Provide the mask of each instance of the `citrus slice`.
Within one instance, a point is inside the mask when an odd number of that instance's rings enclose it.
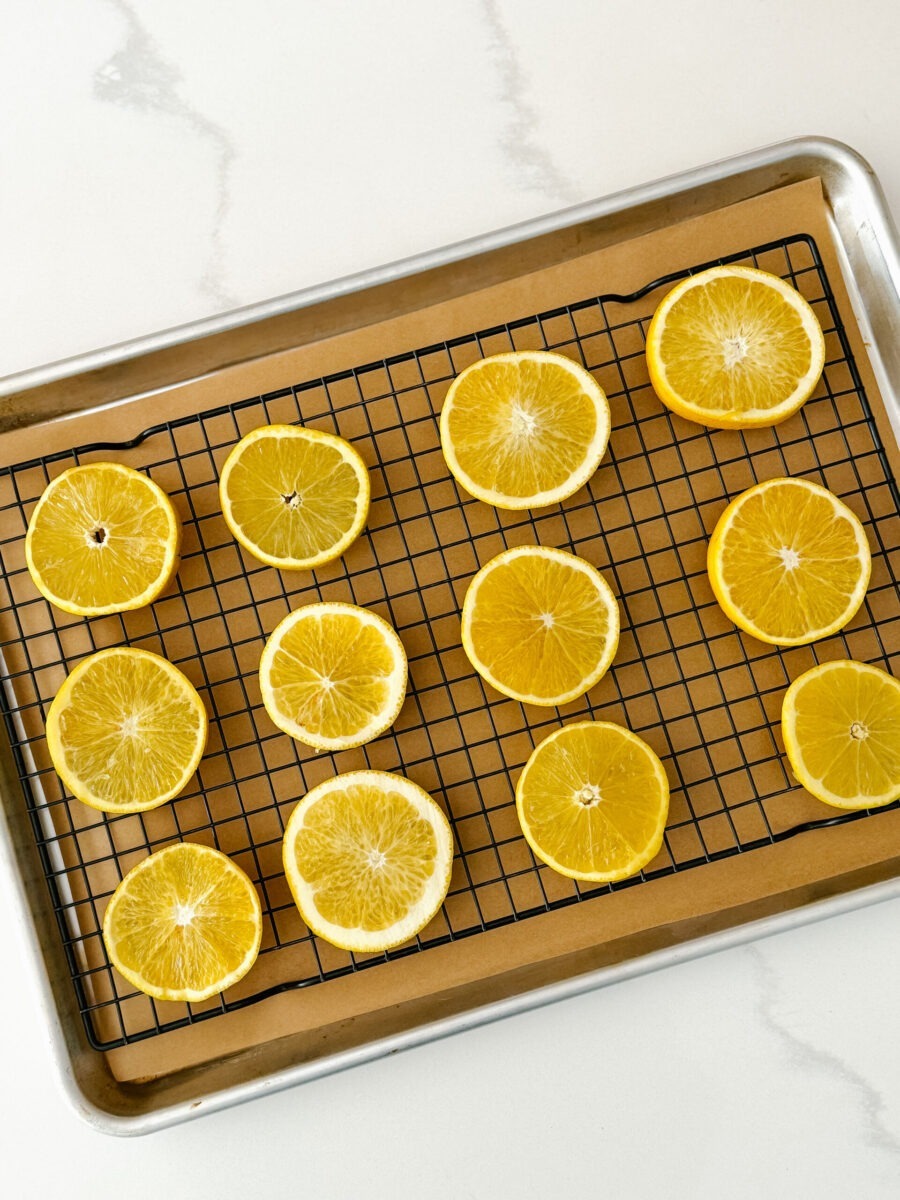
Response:
[[[864,529],[855,514],[827,489],[803,479],[777,478],[753,486],[729,503],[715,527],[708,547],[707,566],[712,589],[725,614],[741,629],[764,642],[784,646],[807,644],[835,633],[849,622],[864,600],[871,569],[871,555]]]
[[[560,874],[577,879],[608,883],[635,874],[654,858],[661,846],[668,812],[669,786],[661,761],[648,745],[629,730],[612,723],[587,721],[566,725],[543,740],[530,755],[516,787],[516,808],[523,833],[536,856]]]
[[[443,453],[452,475],[469,494],[499,508],[520,509],[547,506],[570,496],[591,478],[605,453],[610,433],[610,413],[605,393],[585,369],[564,356],[542,351],[520,351],[496,355],[469,365],[451,384],[440,414],[440,434]]]
[[[153,853],[131,870],[118,885],[105,911],[102,930],[106,950],[113,965],[132,985],[153,998],[172,1001],[201,1002],[238,982],[253,966],[261,943],[262,919],[260,902],[251,880],[233,861],[216,849],[193,843],[179,843]]]
[[[289,614],[270,635],[260,660],[260,680],[263,703],[274,723],[287,734],[317,749],[333,751],[363,744],[381,734],[395,721],[404,701],[407,676],[407,661],[403,645],[393,628],[377,614],[350,604],[331,602],[307,605]]]
[[[314,787],[293,810],[284,835],[283,854],[286,876],[302,918],[311,931],[335,945],[354,952],[380,952],[405,942],[427,925],[442,906],[450,884],[453,850],[450,826],[440,807],[424,790],[406,778],[389,773],[367,770],[336,776]]]
[[[818,665],[797,678],[786,691],[782,708],[782,730],[787,754],[796,778],[814,797],[840,809],[864,809],[880,807],[900,798],[900,681],[876,667],[850,660],[837,660]]]
[[[50,706],[45,729],[52,763],[70,793],[91,807],[110,813],[131,813],[155,808],[181,792],[198,767],[205,746],[208,724],[204,703],[188,679],[167,660],[149,652],[131,648],[112,648],[99,651],[80,662],[69,674]]]
[[[686,419],[713,427],[752,427],[778,424],[800,408],[813,392],[825,365],[825,344],[821,328],[809,303],[792,287],[777,276],[752,268],[734,265],[715,267],[684,279],[667,294],[655,312],[647,334],[646,353],[652,386],[663,403]]]
[[[152,602],[160,594],[177,570],[182,526],[167,495],[146,475],[118,463],[102,462],[69,468],[50,482],[38,501],[28,524],[25,547],[27,567],[38,590],[55,606],[75,615],[91,617],[139,608]]]
[[[469,585],[462,609],[462,640],[465,653],[478,673],[497,690],[521,702],[556,707],[579,697],[597,683],[611,665],[619,640],[619,610],[614,594],[599,572],[590,564],[575,555],[554,548],[532,545],[505,550],[480,569]]]
[[[280,569],[310,569],[324,564],[342,555],[362,531],[368,514],[370,486],[367,468],[358,453],[344,439],[321,431],[289,425],[271,425],[250,431],[230,452],[220,475],[219,491],[223,517],[237,541],[260,561]]]

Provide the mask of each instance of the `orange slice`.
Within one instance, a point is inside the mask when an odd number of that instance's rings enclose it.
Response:
[[[223,466],[219,487],[223,517],[237,541],[260,561],[283,570],[312,569],[341,556],[359,535],[367,519],[370,495],[369,473],[359,454],[343,439],[321,431],[290,425],[271,425],[251,431],[234,447]]]
[[[814,390],[825,364],[825,345],[822,330],[809,303],[796,290],[779,277],[757,269],[734,265],[715,267],[684,279],[667,294],[654,313],[647,335],[646,353],[651,382],[661,401],[684,418],[712,427],[751,427],[777,424],[798,410]]]
[[[55,769],[73,796],[94,808],[117,815],[153,809],[180,794],[196,771],[206,744],[208,721],[202,699],[185,675],[165,659],[146,651],[130,648],[108,648],[81,661],[68,676],[51,704],[46,725],[48,748]]]
[[[562,355],[540,351],[517,351],[489,357],[469,366],[452,382],[440,414],[441,445],[448,467],[460,485],[473,496],[501,509],[522,509],[547,506],[570,496],[593,476],[606,450],[610,429],[610,415],[606,395],[588,371]]]
[[[523,546],[504,551],[481,568],[468,587],[462,610],[462,643],[467,656],[480,675],[497,690],[521,702],[547,706],[562,705],[578,697],[597,683],[611,665],[619,640],[619,610],[614,594],[599,572],[588,562],[567,552],[542,546]]]
[[[218,850],[192,843],[170,845],[142,860],[120,883],[107,906],[103,921],[103,939],[111,962],[132,985],[151,997],[170,1001],[201,1002],[237,983],[255,963],[261,942],[262,918],[260,901],[249,877],[233,862]]]
[[[661,761],[645,742],[627,729],[611,723],[587,721],[566,725],[543,740],[529,757],[516,788],[517,813],[525,837],[537,857],[559,873],[572,878],[597,882],[613,881],[635,874],[653,859],[661,847],[668,812],[669,786]]]
[[[407,676],[407,660],[401,641],[392,627],[377,614],[350,604],[330,602],[305,606],[290,614],[278,625],[266,643],[260,662],[260,685],[265,708],[276,725],[291,736],[319,750],[334,751],[360,745],[380,735],[395,722],[404,701]]]
[[[70,468],[50,482],[36,505],[29,522],[25,547],[27,567],[37,588],[56,607],[79,616],[92,617],[139,608],[152,602],[170,582],[178,566],[182,526],[167,495],[148,477],[119,463],[103,462]]]
[[[785,646],[806,644],[833,634],[849,622],[862,604],[870,578],[871,554],[862,524],[852,511],[827,489],[804,479],[778,478],[753,486],[730,503],[716,525],[708,547],[708,575],[717,600],[730,619],[743,630],[764,642]]]
[[[818,665],[797,678],[785,693],[782,711],[782,730],[787,754],[796,777],[806,790],[823,802],[841,809],[868,809],[882,806],[900,798],[900,681],[874,666],[850,660],[837,660]]]
[[[428,924],[440,909],[449,888],[453,853],[450,826],[440,807],[424,790],[402,776],[367,770],[337,776],[313,788],[294,809],[284,834],[283,853],[286,876],[302,918],[313,932],[340,948],[360,952],[381,952],[408,940]]]

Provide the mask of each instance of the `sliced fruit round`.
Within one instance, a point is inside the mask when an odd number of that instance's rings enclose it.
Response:
[[[452,475],[469,494],[502,509],[523,509],[546,506],[561,501],[582,487],[594,474],[606,450],[610,429],[609,407],[604,391],[584,368],[562,355],[540,351],[520,351],[495,355],[468,366],[451,384],[440,414],[440,434],[443,453]]]
[[[260,680],[263,703],[275,724],[289,735],[317,749],[334,751],[360,745],[380,735],[395,722],[404,701],[407,678],[407,661],[403,645],[393,628],[375,613],[347,603],[324,602],[305,606],[289,614],[276,628],[265,645],[260,662]]]
[[[876,667],[851,660],[835,660],[814,667],[797,678],[786,691],[782,708],[782,731],[787,754],[796,779],[816,798],[837,808],[854,810],[880,807],[900,798],[900,681]]]
[[[523,834],[537,857],[560,874],[577,879],[608,883],[637,873],[656,856],[661,846],[668,813],[669,785],[662,763],[652,749],[631,731],[613,723],[586,721],[566,725],[545,738],[530,755],[516,786],[516,807]]]
[[[708,547],[707,566],[712,589],[725,614],[741,629],[764,642],[784,646],[807,644],[835,633],[849,622],[863,602],[871,573],[871,554],[862,524],[852,511],[829,490],[800,478],[776,478],[751,487],[728,505],[715,527]]]
[[[355,952],[382,952],[412,938],[432,920],[443,903],[450,884],[453,852],[451,828],[440,807],[422,788],[402,776],[367,770],[336,776],[313,788],[293,810],[284,834],[283,855],[286,876],[302,918],[311,931],[336,946]]]
[[[205,748],[208,722],[203,702],[190,681],[167,660],[149,652],[132,648],[112,648],[99,651],[80,662],[69,674],[50,706],[46,726],[48,748],[55,769],[73,796],[96,809],[115,814],[132,813],[155,808],[178,795],[196,771]]]
[[[667,294],[654,313],[647,335],[646,353],[651,382],[661,401],[683,418],[712,427],[751,427],[777,424],[798,410],[814,391],[825,364],[825,345],[821,327],[809,303],[795,289],[779,277],[757,269],[734,265],[715,267],[684,279]]]
[[[178,843],[149,855],[127,874],[116,889],[104,913],[102,932],[107,953],[114,966],[135,988],[156,999],[187,1002],[201,1002],[237,983],[252,968],[260,948],[262,928],[261,907],[257,892],[247,875],[228,857],[215,849],[195,843]]]
[[[502,552],[479,570],[468,587],[462,610],[462,640],[465,653],[478,673],[497,690],[521,702],[556,707],[575,699],[595,685],[612,664],[619,638],[619,611],[615,596],[601,574],[588,562],[563,550],[528,544]]]
[[[151,603],[169,583],[178,566],[182,526],[167,495],[146,475],[118,463],[100,462],[70,468],[49,482],[29,519],[25,547],[27,567],[38,590],[55,606],[74,615],[90,617],[135,609]]]
[[[341,556],[361,533],[368,515],[370,488],[368,470],[356,450],[342,438],[321,431],[290,425],[271,425],[250,431],[230,452],[220,475],[219,491],[223,517],[237,541],[260,561],[283,570],[315,568]]]

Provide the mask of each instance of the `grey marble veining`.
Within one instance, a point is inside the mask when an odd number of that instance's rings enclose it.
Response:
[[[500,86],[500,100],[509,117],[498,145],[504,158],[511,165],[513,176],[519,185],[541,193],[556,204],[572,203],[582,198],[575,184],[566,177],[540,139],[537,112],[528,101],[528,82],[510,33],[502,18],[497,0],[481,0],[481,10],[488,33],[488,51],[495,65]]]
[[[761,946],[750,944],[744,950],[752,962],[759,991],[755,1007],[762,1026],[777,1038],[789,1060],[791,1067],[812,1077],[824,1077],[840,1087],[846,1098],[847,1112],[855,1111],[863,1131],[865,1143],[872,1148],[887,1152],[900,1158],[900,1139],[885,1123],[885,1113],[888,1107],[883,1097],[868,1079],[833,1052],[799,1037],[777,1017],[780,997],[779,978]],[[839,1117],[843,1126],[846,1116],[842,1112]]]
[[[210,227],[210,247],[208,260],[200,281],[201,291],[211,299],[218,311],[237,307],[238,299],[227,289],[223,232],[230,205],[229,186],[235,151],[225,130],[203,113],[189,104],[180,93],[182,77],[177,67],[165,59],[136,14],[125,0],[106,0],[125,22],[125,42],[96,72],[93,83],[94,94],[97,99],[149,114],[166,115],[182,123],[201,139],[211,152],[215,166],[216,200],[214,218]]]

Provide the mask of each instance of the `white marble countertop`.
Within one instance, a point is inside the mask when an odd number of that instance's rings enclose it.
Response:
[[[816,133],[846,141],[870,160],[900,218],[900,9],[894,0],[756,0],[749,4],[496,0],[215,3],[211,0],[7,0],[0,50],[4,118],[0,124],[0,376],[339,276],[788,137]],[[19,1197],[231,1197],[276,1189],[314,1197],[547,1197],[566,1191],[676,1197],[893,1197],[900,1194],[900,1044],[897,1016],[900,902],[886,903],[622,984],[338,1075],[135,1142],[96,1134],[67,1106],[57,1087],[6,881],[0,884],[0,935],[6,951],[0,1005],[4,1195]]]

